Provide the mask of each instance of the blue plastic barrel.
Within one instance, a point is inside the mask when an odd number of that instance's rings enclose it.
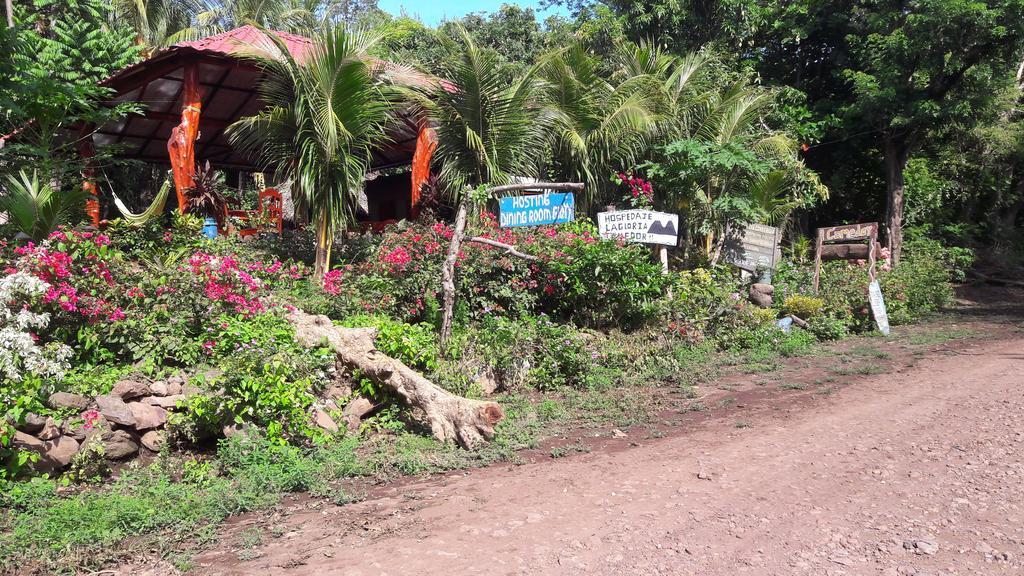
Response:
[[[213,239],[217,237],[218,233],[218,228],[216,219],[212,217],[206,217],[204,221],[203,230],[203,234],[208,238]]]

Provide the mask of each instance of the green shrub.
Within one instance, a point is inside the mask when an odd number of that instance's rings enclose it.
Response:
[[[784,301],[782,308],[783,315],[794,315],[802,319],[807,320],[819,315],[824,309],[824,301],[820,298],[796,294],[788,297]]]
[[[709,269],[700,268],[676,272],[671,275],[667,291],[672,295],[662,300],[663,314],[671,331],[693,342],[699,342],[715,333],[721,317],[732,313],[741,300],[741,283],[735,272],[724,267]]]
[[[386,354],[400,360],[407,365],[422,372],[432,372],[437,368],[439,354],[436,334],[432,326],[426,323],[408,324],[380,316],[358,315],[347,317],[338,324],[351,328],[376,328],[378,332],[376,343],[377,348]]]
[[[595,360],[587,350],[579,333],[572,326],[555,323],[545,316],[511,319],[498,316],[486,317],[479,325],[462,331],[453,347],[463,363],[477,365],[489,372],[508,388],[524,386],[542,390],[550,390],[567,386],[579,388],[587,386],[589,374]]]
[[[578,324],[595,327],[636,327],[657,314],[656,302],[660,297],[667,280],[661,273],[660,264],[654,263],[647,247],[608,241],[582,239],[570,242],[558,250],[562,253],[548,262],[547,267],[554,276],[542,307],[554,316],[568,319]],[[593,225],[578,223],[577,227]]]
[[[819,340],[824,341],[838,340],[846,337],[849,333],[849,329],[848,322],[844,319],[828,314],[812,317],[808,322],[810,330]]]
[[[906,242],[900,264],[890,272],[883,273],[879,278],[891,324],[905,324],[916,320],[927,314],[949,305],[953,299],[952,280],[963,277],[964,270],[973,260],[972,252],[963,249],[945,247],[937,241],[919,237]]]

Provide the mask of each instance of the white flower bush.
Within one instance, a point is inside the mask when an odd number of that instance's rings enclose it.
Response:
[[[18,272],[0,278],[0,379],[19,381],[26,372],[43,377],[61,377],[70,368],[69,361],[72,351],[70,347],[56,343],[39,346],[33,332],[45,329],[51,320],[48,313],[33,313],[29,307],[49,290],[48,283],[28,273]]]

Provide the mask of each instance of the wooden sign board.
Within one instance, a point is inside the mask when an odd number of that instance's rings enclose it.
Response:
[[[878,223],[865,223],[822,228],[818,230],[823,242],[827,244],[840,243],[849,243],[864,242],[872,238],[877,238],[878,228]]]
[[[813,288],[816,293],[819,287],[821,261],[839,259],[856,260],[863,259],[868,261],[868,272],[870,281],[874,281],[876,277],[876,268],[878,223],[861,223],[856,224],[819,228],[817,234]]]
[[[781,232],[778,227],[756,224],[752,224],[741,230],[733,229],[723,248],[724,260],[737,267],[752,273],[760,269],[775,270],[776,264],[782,260],[781,247]]]

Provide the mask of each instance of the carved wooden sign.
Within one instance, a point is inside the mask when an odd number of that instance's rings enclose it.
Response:
[[[877,237],[878,227],[878,223],[865,223],[822,228],[818,230],[824,243],[846,243],[863,242],[869,239]]]
[[[875,281],[876,267],[878,227],[878,223],[861,223],[831,227],[819,228],[817,233],[814,279],[813,283],[814,291],[818,292],[821,264],[822,260],[868,260],[869,281]]]

